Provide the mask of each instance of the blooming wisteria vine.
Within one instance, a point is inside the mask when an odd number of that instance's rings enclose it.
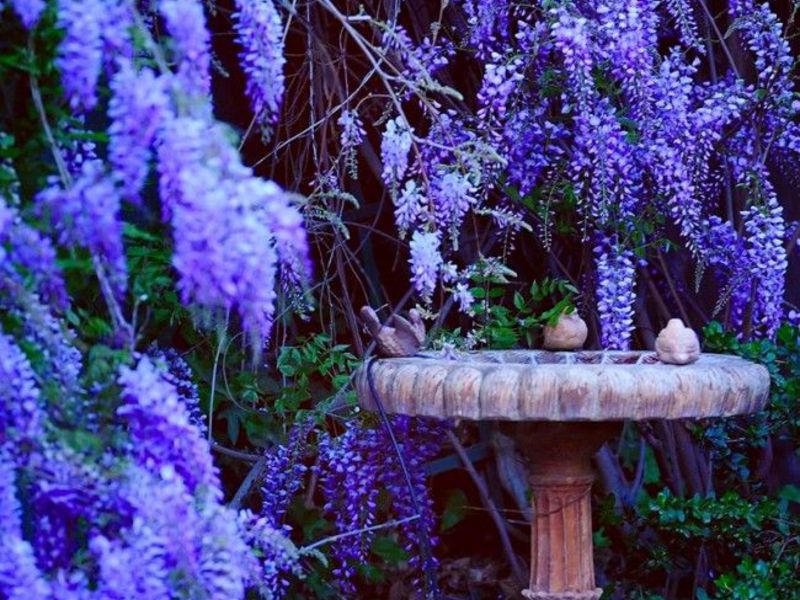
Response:
[[[296,573],[299,556],[281,528],[226,507],[190,367],[173,350],[139,353],[136,307],[146,296],[132,300],[125,234],[130,218],[140,223],[152,199],[147,186],[157,178],[159,213],[172,233],[172,260],[180,299],[200,318],[242,329],[257,356],[271,335],[279,275],[287,292],[304,291],[311,269],[303,218],[291,196],[244,165],[226,129],[212,117],[210,37],[202,2],[156,2],[146,14],[132,1],[57,2],[55,6],[55,25],[63,34],[52,59],[60,72],[63,102],[77,119],[94,122],[106,111],[108,132],[81,131],[100,143],[55,139],[37,80],[30,88],[54,160],[53,173],[29,203],[22,196],[12,164],[3,160],[0,193],[0,373],[0,538],[4,557],[0,571],[0,596],[7,598],[243,598],[249,588],[270,599],[280,592],[275,573]],[[59,252],[87,258],[112,317],[109,343],[126,357],[98,372],[86,371],[77,338],[67,322],[78,324],[59,261]],[[14,2],[24,28],[47,27],[44,2]],[[261,86],[271,86],[270,109],[277,110],[283,90],[279,68],[262,72]],[[276,66],[283,60],[280,39],[266,39]],[[3,133],[2,148],[13,147],[15,141]]]
[[[783,291],[786,261],[780,242],[785,236],[780,207],[770,183],[770,159],[796,163],[798,103],[792,81],[793,59],[780,21],[767,4],[732,2],[726,19],[755,66],[755,78],[746,78],[742,58],[735,59],[728,49],[728,37],[714,39],[716,29],[710,29],[712,56],[700,37],[699,13],[691,3],[605,0],[586,3],[559,2],[536,4],[462,1],[459,5],[467,20],[459,33],[461,50],[479,60],[483,81],[475,91],[473,116],[459,105],[459,93],[435,79],[455,57],[449,39],[421,39],[415,51],[396,52],[397,70],[406,75],[396,92],[405,102],[393,104],[381,131],[382,180],[391,190],[398,233],[411,235],[409,259],[412,281],[420,298],[429,304],[440,282],[448,290],[449,257],[457,251],[468,215],[492,215],[503,230],[518,230],[525,221],[550,244],[554,220],[568,219],[589,250],[597,246],[612,250],[595,251],[594,275],[587,279],[587,297],[595,296],[600,343],[607,348],[628,348],[633,337],[638,268],[676,242],[684,246],[699,268],[721,264],[715,254],[725,250],[707,240],[708,222],[724,215],[740,243],[751,248],[735,274],[714,266],[721,296],[732,299],[730,325],[748,334],[773,335],[784,315]],[[383,25],[390,48],[415,47],[400,25]],[[736,304],[754,304],[754,318],[746,325]],[[433,57],[423,69],[414,57],[424,50]],[[710,80],[700,68],[701,59],[714,62]],[[407,115],[421,110],[423,127]],[[547,197],[545,205],[533,206],[534,198]],[[749,289],[769,289],[773,292],[753,295]],[[656,229],[641,225],[658,221]]]
[[[425,565],[424,544],[431,546],[436,543],[432,502],[425,481],[425,464],[439,452],[441,438],[446,424],[401,416],[392,419],[392,429],[400,442],[399,452],[403,455],[422,514],[418,515],[397,457],[392,451],[391,440],[386,430],[350,428],[335,438],[327,436],[322,439],[319,449],[320,455],[318,470],[325,502],[324,509],[334,517],[337,529],[343,533],[357,533],[356,538],[348,537],[335,544],[334,551],[337,562],[334,572],[346,593],[355,594],[354,579],[360,565],[368,559],[369,549],[375,534],[369,529],[378,523],[378,502],[381,491],[388,492],[393,501],[388,514],[404,524],[401,528],[402,545],[419,574],[425,568],[435,567],[435,558],[427,557],[433,564]],[[430,597],[433,591],[424,587],[421,578],[416,581],[416,586]],[[419,519],[420,523],[410,521]]]
[[[247,94],[250,98],[255,117],[266,127],[273,127],[277,121],[283,96],[284,86],[283,68],[285,61],[283,50],[283,38],[284,32],[281,18],[272,0],[237,1],[237,8],[235,29],[242,47],[241,58],[242,65],[247,77]]]

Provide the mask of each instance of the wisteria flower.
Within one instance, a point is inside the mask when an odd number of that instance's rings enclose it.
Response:
[[[45,7],[45,0],[12,0],[11,3],[16,11],[25,27],[29,29],[33,28],[39,20],[39,18]]]
[[[281,18],[273,0],[237,0],[234,27],[242,49],[240,53],[241,64],[247,78],[246,92],[250,100],[256,118],[268,127],[273,127],[277,121],[284,92],[284,30]]]
[[[385,129],[383,133],[381,145],[382,175],[384,182],[388,185],[396,185],[404,175],[408,167],[408,156],[412,143],[412,132],[403,117],[399,116],[394,119],[387,121]]]
[[[435,290],[443,262],[440,245],[440,236],[438,232],[425,232],[417,230],[412,236],[410,243],[411,257],[410,255],[411,280],[416,290],[424,299],[429,300]]]
[[[147,176],[154,140],[167,110],[168,100],[163,79],[158,77],[148,68],[137,73],[130,63],[124,62],[112,80],[111,87],[113,94],[108,111],[111,122],[108,130],[109,138],[109,161],[114,168],[114,175],[120,179],[126,198],[136,200]]]

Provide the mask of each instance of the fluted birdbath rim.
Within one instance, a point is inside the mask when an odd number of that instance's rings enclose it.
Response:
[[[387,412],[430,417],[509,421],[607,421],[665,419],[692,419],[729,416],[761,410],[766,402],[769,390],[769,375],[766,368],[735,356],[703,353],[693,364],[676,366],[658,362],[653,352],[639,351],[622,352],[604,351],[555,352],[535,350],[464,352],[449,359],[436,352],[425,352],[412,357],[378,359],[372,367],[373,381]],[[362,367],[355,380],[362,407],[371,410],[377,409],[368,386],[366,367]]]

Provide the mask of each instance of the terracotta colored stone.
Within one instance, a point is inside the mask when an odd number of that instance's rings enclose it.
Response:
[[[689,364],[696,361],[700,355],[700,346],[697,334],[691,329],[685,326],[681,319],[674,318],[669,320],[667,326],[660,332],[655,341],[655,349],[659,360],[665,363],[679,365]]]
[[[576,312],[570,313],[561,313],[555,326],[546,325],[543,330],[544,338],[543,347],[549,350],[574,350],[582,348],[588,336],[588,329],[584,320]]]
[[[375,342],[381,356],[393,357],[412,356],[419,350],[425,340],[425,327],[420,314],[415,308],[410,311],[408,320],[399,315],[393,315],[386,324],[382,324],[375,310],[368,306],[363,306],[360,312],[361,318]]]

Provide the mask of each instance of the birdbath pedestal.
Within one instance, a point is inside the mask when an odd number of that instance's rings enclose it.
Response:
[[[359,402],[367,410],[378,410],[369,379],[387,412],[416,416],[506,422],[531,462],[532,515],[530,584],[523,597],[540,600],[598,600],[601,594],[594,577],[591,513],[592,457],[606,439],[612,438],[624,420],[687,419],[728,416],[762,410],[768,396],[770,378],[765,368],[734,356],[703,354],[691,365],[677,366],[659,363],[652,352],[611,352],[485,351],[459,354],[455,359],[445,359],[434,353],[422,353],[416,357],[378,359],[369,370],[362,367],[356,379]]]

